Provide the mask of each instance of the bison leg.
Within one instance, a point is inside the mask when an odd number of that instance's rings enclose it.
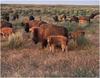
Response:
[[[54,52],[54,45],[52,43],[51,48],[51,52]]]
[[[63,53],[65,50],[66,46],[62,44],[61,46]]]
[[[48,47],[47,46],[47,40],[45,38],[42,42],[42,48]]]

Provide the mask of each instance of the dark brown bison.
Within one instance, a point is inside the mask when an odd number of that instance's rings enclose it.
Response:
[[[70,18],[70,22],[75,21],[77,24],[79,22],[79,18],[76,16],[71,16]]]
[[[19,19],[19,15],[18,14],[14,14],[12,20],[15,21],[17,19]]]
[[[54,35],[52,35],[47,38],[48,45],[50,49],[50,51],[54,52],[55,47],[58,45],[60,45],[63,52],[64,51],[69,50],[67,49],[68,47],[68,40],[65,36],[59,35],[52,36]]]
[[[47,23],[43,21],[33,20],[31,21],[30,21],[27,23],[26,23],[24,27],[26,32],[29,32],[29,28],[34,27],[38,27],[43,24],[45,24]]]
[[[60,15],[59,16],[57,15],[53,16],[54,21],[57,22],[62,21],[66,21],[66,15],[64,14]]]
[[[53,15],[53,20],[56,22],[60,21],[59,20],[57,15],[55,15],[54,17]]]
[[[99,11],[97,10],[95,11],[93,11],[89,17],[91,19],[92,19],[97,15],[99,15]]]
[[[37,44],[38,42],[42,42],[42,48],[46,47],[47,45],[47,37],[51,35],[62,35],[68,38],[68,31],[65,27],[53,25],[54,24],[43,24],[41,25],[40,26],[40,27],[35,28],[37,27],[33,28],[34,33],[33,31],[33,38],[32,38],[35,43]]]
[[[12,27],[12,23],[11,23],[7,21],[1,20],[0,28],[7,27],[13,28]]]

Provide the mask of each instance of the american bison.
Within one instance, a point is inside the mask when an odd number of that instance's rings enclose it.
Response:
[[[76,40],[79,36],[84,36],[85,35],[85,31],[83,30],[79,30],[69,33],[69,37],[68,35],[69,39],[73,39],[75,42]]]
[[[66,21],[66,16],[67,15],[64,14],[60,15],[59,19],[60,18],[59,20],[62,21]]]
[[[99,15],[99,11],[97,10],[95,11],[93,11],[89,17],[91,19],[92,19],[97,15]]]
[[[13,15],[13,16],[12,20],[15,21],[17,19],[19,19],[19,15],[17,14]]]
[[[36,28],[33,29],[34,33],[33,31],[33,38],[32,38],[35,43],[42,42],[42,48],[46,47],[47,45],[47,37],[51,35],[62,35],[68,38],[68,31],[65,27],[53,25],[54,24],[42,24],[40,27]]]
[[[67,37],[60,35],[51,36],[53,35],[49,36],[47,39],[48,45],[50,49],[50,51],[54,52],[55,47],[58,45],[60,45],[62,50],[62,51],[66,51],[68,47],[68,41]]]
[[[90,18],[87,16],[80,16],[79,19],[79,21],[84,21],[85,23],[85,21],[90,23]]]
[[[66,21],[66,15],[64,14],[60,15],[59,16],[57,15],[53,16],[54,21],[57,22],[62,21]]]
[[[72,38],[74,41],[75,47],[77,47],[77,40],[80,36],[84,36],[85,35],[85,31],[83,30],[79,30],[69,33],[69,37],[70,41]]]
[[[77,24],[79,22],[79,18],[76,16],[71,16],[70,18],[70,22],[75,21]]]
[[[53,20],[56,22],[60,21],[59,20],[57,15],[55,15],[54,17],[53,15]]]
[[[43,24],[46,24],[46,22],[42,21],[35,20],[31,21],[28,21],[30,22],[26,23],[24,27],[26,32],[29,32],[29,28],[34,27],[38,27]]]
[[[1,20],[1,24],[0,28],[7,27],[13,28],[12,25],[13,24],[7,21]]]

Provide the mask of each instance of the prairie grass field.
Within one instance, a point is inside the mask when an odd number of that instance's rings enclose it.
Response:
[[[93,11],[98,10],[99,10],[99,7],[97,6],[81,6],[75,5],[77,6],[71,5],[29,5],[21,4],[23,5],[13,4],[1,4],[1,18],[5,17],[7,14],[10,18],[10,21],[13,25],[13,27],[15,30],[16,31],[14,35],[9,36],[9,38],[4,38],[0,37],[2,39],[0,40],[1,46],[0,44],[1,50],[1,59],[0,57],[1,65],[1,77],[95,77],[99,78],[99,72],[100,74],[99,65],[99,56],[100,58],[99,51],[99,47],[100,49],[99,42],[99,19],[100,15],[96,16],[95,18],[91,19],[91,21],[89,24],[88,22],[81,24],[74,22],[75,21],[71,22],[67,21],[55,22],[52,17],[55,15],[59,15],[64,14],[69,17],[74,15],[77,16],[81,16],[81,15],[85,16],[89,16]],[[49,52],[51,51],[47,47],[43,49],[41,47],[41,43],[35,44],[33,43],[32,38],[32,33],[26,33],[24,30],[24,26],[21,24],[22,22],[23,17],[27,16],[31,16],[29,15],[33,15],[37,21],[41,16],[41,20],[47,22],[47,23],[51,23],[59,26],[63,26],[67,28],[69,32],[75,31],[77,28],[86,30],[85,31],[85,37],[79,38],[77,42],[78,42],[78,47],[75,47],[75,45],[73,41],[70,41],[68,45],[68,51],[62,52],[60,48],[58,48],[53,52]],[[19,15],[19,19],[12,21],[12,15],[17,13]]]

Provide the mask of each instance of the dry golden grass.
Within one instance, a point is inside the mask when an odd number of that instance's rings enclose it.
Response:
[[[86,31],[85,39],[79,39],[79,42],[81,42],[81,44],[87,41],[89,41],[90,42],[83,45],[85,46],[78,46],[78,48],[75,48],[73,44],[70,44],[68,52],[62,52],[61,49],[56,49],[54,53],[51,53],[48,48],[42,49],[41,48],[40,43],[36,45],[32,42],[30,35],[30,33],[25,33],[22,29],[21,31],[20,28],[15,27],[18,33],[9,39],[12,43],[13,39],[14,38],[15,38],[14,43],[19,47],[21,47],[21,48],[17,48],[15,47],[11,44],[14,48],[7,48],[9,47],[6,42],[7,42],[7,40],[1,39],[1,77],[99,77],[99,31],[98,22],[95,22],[95,20],[89,25],[85,25],[83,26]],[[44,20],[49,23],[53,23],[59,25],[65,26],[70,30],[68,31],[72,31],[76,30],[77,26],[77,24],[76,23],[62,22],[55,23],[52,19],[52,17],[48,14],[42,14],[42,20]],[[51,6],[48,11],[54,12],[54,10],[62,11],[67,7],[61,6],[57,7],[59,8],[55,7],[52,11]],[[44,7],[38,6],[33,8],[30,4],[30,7],[37,10],[39,8],[46,8],[43,6]],[[85,7],[81,7],[88,10],[88,8],[90,12],[91,8],[92,7]],[[21,6],[21,8],[27,9],[26,12],[29,9],[25,8],[27,7]],[[19,42],[22,42],[23,46],[22,47],[19,44]],[[16,7],[14,8],[18,9],[18,5],[17,8]],[[34,16],[38,16],[38,14],[37,14]],[[75,9],[80,9],[78,8],[77,8]],[[78,25],[81,26],[81,25],[82,24]],[[7,7],[6,8],[8,11]],[[20,32],[18,31],[20,30]],[[72,11],[72,8],[71,9]],[[63,10],[60,10],[61,9]],[[22,33],[24,34],[21,34]]]

